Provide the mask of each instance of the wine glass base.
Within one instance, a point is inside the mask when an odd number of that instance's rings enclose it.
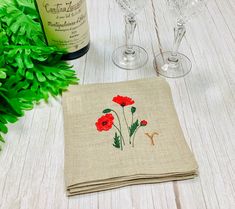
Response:
[[[142,67],[147,64],[148,59],[148,55],[145,49],[139,46],[134,45],[133,48],[134,53],[133,53],[130,54],[126,53],[126,46],[122,46],[113,51],[112,57],[113,63],[118,67],[122,69],[129,70],[134,70],[138,69]]]
[[[171,55],[171,52],[169,51],[156,55],[154,59],[154,68],[156,69],[157,73],[165,77],[170,78],[178,78],[183,77],[188,74],[191,70],[192,66],[192,64],[189,58],[183,54],[179,53],[177,55],[178,61],[174,63],[169,61],[168,59]]]

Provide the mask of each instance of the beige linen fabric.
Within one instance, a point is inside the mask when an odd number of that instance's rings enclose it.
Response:
[[[69,91],[64,94],[63,99],[64,124],[65,144],[65,183],[68,195],[74,195],[105,190],[131,185],[147,183],[154,183],[167,181],[188,179],[196,176],[198,167],[194,157],[186,143],[181,129],[173,103],[170,89],[166,81],[160,78],[147,79],[116,83],[83,85],[71,87]],[[98,118],[104,115],[102,111],[107,108],[115,110],[120,117],[122,134],[125,140],[125,144],[122,150],[113,146],[113,140],[116,130],[114,127],[107,131],[98,132],[95,124]],[[135,135],[135,143],[133,148],[129,141],[129,133],[123,116],[122,107],[111,100],[118,95],[127,96],[133,99],[135,103],[124,108],[127,122],[129,127],[132,120],[131,106],[137,107],[133,120],[146,120],[148,124],[139,128]],[[153,137],[154,146],[151,140],[146,134],[150,135],[155,132],[159,134]],[[118,121],[114,112],[110,112],[114,115],[114,124],[118,125]]]

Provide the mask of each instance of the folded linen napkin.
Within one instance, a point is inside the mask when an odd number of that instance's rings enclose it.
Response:
[[[173,103],[170,89],[166,81],[160,78],[146,79],[116,83],[100,84],[95,84],[79,86],[73,86],[63,97],[64,126],[65,142],[65,183],[68,196],[106,190],[130,185],[188,179],[196,176],[198,167],[194,157],[186,143],[181,129]]]

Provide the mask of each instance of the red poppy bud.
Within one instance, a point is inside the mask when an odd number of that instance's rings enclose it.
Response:
[[[149,123],[145,120],[142,120],[140,123],[141,126],[145,126]]]

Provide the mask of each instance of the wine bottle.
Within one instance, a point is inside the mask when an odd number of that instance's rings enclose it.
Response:
[[[51,46],[56,46],[59,48],[64,49],[68,52],[63,57],[63,59],[68,60],[78,58],[82,56],[88,52],[90,43],[89,28],[88,21],[86,4],[86,0],[35,0],[36,6],[39,13],[45,37],[48,45]]]

